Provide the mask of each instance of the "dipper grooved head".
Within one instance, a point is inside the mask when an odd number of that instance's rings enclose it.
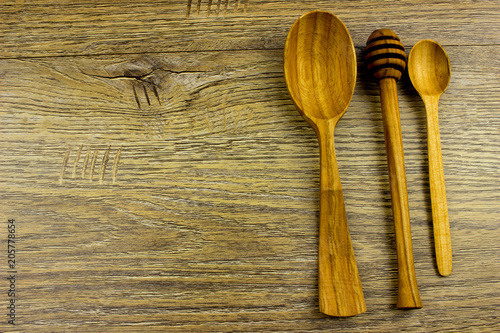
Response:
[[[398,36],[391,29],[380,29],[374,31],[369,37],[366,44],[365,53],[365,61],[367,68],[377,80],[390,77],[399,80],[404,70],[405,70],[407,57],[406,56],[405,49]]]

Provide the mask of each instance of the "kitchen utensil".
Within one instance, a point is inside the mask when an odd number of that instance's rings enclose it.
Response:
[[[444,276],[450,275],[452,270],[452,255],[450,229],[445,184],[440,137],[438,115],[438,107],[439,99],[449,84],[451,73],[449,58],[443,48],[437,42],[430,40],[422,40],[413,47],[410,53],[408,61],[408,70],[411,81],[424,102],[426,113],[427,134],[429,177],[434,235],[434,239],[437,265],[439,273]]]
[[[320,150],[320,188],[319,255],[319,303],[320,311],[330,316],[352,316],[366,311],[365,303],[348,227],[340,178],[336,159],[334,143],[334,130],[338,121],[345,112],[353,95],[357,70],[354,45],[347,29],[341,20],[331,13],[323,11],[313,11],[302,16],[293,25],[287,37],[284,52],[284,73],[289,92],[299,112],[315,131],[318,138]]]
[[[402,136],[399,111],[396,81],[400,79],[406,65],[406,56],[404,47],[399,38],[391,29],[380,29],[373,32],[368,38],[365,53],[365,60],[368,69],[378,81],[379,85],[382,114],[384,127],[386,151],[389,175],[394,227],[395,231],[398,266],[398,293],[397,308],[418,308],[422,307],[418,289],[414,266],[410,222]]]

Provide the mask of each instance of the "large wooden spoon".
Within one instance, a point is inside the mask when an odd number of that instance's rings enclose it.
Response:
[[[439,273],[445,277],[452,273],[452,255],[450,231],[444,175],[440,139],[438,115],[438,105],[439,99],[449,84],[451,73],[449,58],[444,50],[437,42],[430,40],[422,40],[413,47],[409,55],[408,68],[410,79],[424,102],[426,111],[428,147],[429,177],[434,235],[436,258]]]
[[[292,27],[286,40],[284,55],[284,72],[289,92],[299,112],[315,131],[318,138],[320,150],[320,210],[319,233],[319,307],[321,312],[333,316],[352,316],[366,311],[363,293],[349,233],[339,172],[336,160],[334,141],[334,129],[337,123],[348,107],[353,94],[357,71],[354,45],[347,29],[341,20],[331,13],[322,11],[313,11],[299,18]]]

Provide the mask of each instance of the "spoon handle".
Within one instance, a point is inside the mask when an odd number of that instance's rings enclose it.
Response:
[[[447,276],[451,274],[452,268],[452,255],[451,240],[447,202],[444,173],[441,149],[438,114],[438,107],[439,97],[435,96],[425,96],[423,99],[426,111],[426,117],[428,145],[429,180],[430,186],[434,239],[437,265],[439,273],[443,276]]]
[[[398,101],[396,81],[394,78],[389,77],[379,80],[380,96],[384,128],[387,159],[389,175],[394,227],[395,231],[398,266],[398,293],[397,308],[418,308],[422,307],[418,289],[414,265],[411,234],[409,209],[404,158],[403,146]]]
[[[334,147],[334,121],[326,121],[316,125],[317,132],[320,149],[320,161],[321,165],[320,178],[320,207],[318,264],[319,268],[319,306],[322,313],[333,316],[352,316],[365,312],[366,308],[360,279],[355,259],[348,227],[343,195]]]

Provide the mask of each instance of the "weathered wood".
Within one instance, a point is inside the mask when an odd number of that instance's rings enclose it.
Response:
[[[393,2],[365,0],[357,1],[338,1],[334,4],[329,1],[318,1],[300,2],[284,0],[271,1],[239,0],[223,0],[219,6],[217,1],[133,1],[115,0],[82,2],[76,0],[54,1],[38,0],[34,1],[12,0],[0,6],[0,22],[2,22],[0,58],[139,53],[249,49],[282,49],[289,28],[300,15],[313,10],[326,10],[334,13],[347,25],[356,46],[362,47],[367,37],[373,30],[384,27],[391,27],[409,46],[425,38],[446,41],[446,45],[490,45],[498,42],[500,37],[494,26],[498,26],[497,2],[468,0],[450,4],[434,1],[423,4],[421,0],[397,1]],[[472,25],[475,29],[463,29]]]
[[[12,11],[2,2],[0,81],[0,218],[17,220],[17,326],[6,325],[3,309],[0,332],[210,332],[233,331],[269,332],[290,331],[386,332],[499,331],[500,281],[498,230],[500,148],[498,21],[495,1],[463,1],[455,3],[409,1],[391,2],[260,2],[248,1],[246,13],[235,14],[229,1],[227,16],[205,15],[206,1],[201,2],[199,17],[193,10],[186,21],[186,3],[113,2],[25,1],[22,10]],[[334,12],[345,22],[358,49],[358,79],[351,103],[335,130],[335,145],[352,241],[368,311],[352,318],[330,318],[318,313],[317,263],[319,162],[317,136],[297,112],[287,91],[282,69],[283,47],[288,29],[301,14],[318,7]],[[388,25],[399,33],[408,51],[419,39],[434,38],[446,48],[454,72],[448,90],[440,99],[440,129],[454,252],[454,273],[445,278],[438,275],[433,249],[424,106],[405,73],[398,84],[416,272],[424,308],[410,311],[396,310],[397,266],[382,121],[377,85],[367,75],[360,54],[367,35],[374,29]],[[7,288],[5,254],[0,255],[2,288]],[[0,227],[0,248],[6,251],[6,226]],[[85,53],[80,47],[94,43]],[[6,311],[5,292],[0,301]]]

